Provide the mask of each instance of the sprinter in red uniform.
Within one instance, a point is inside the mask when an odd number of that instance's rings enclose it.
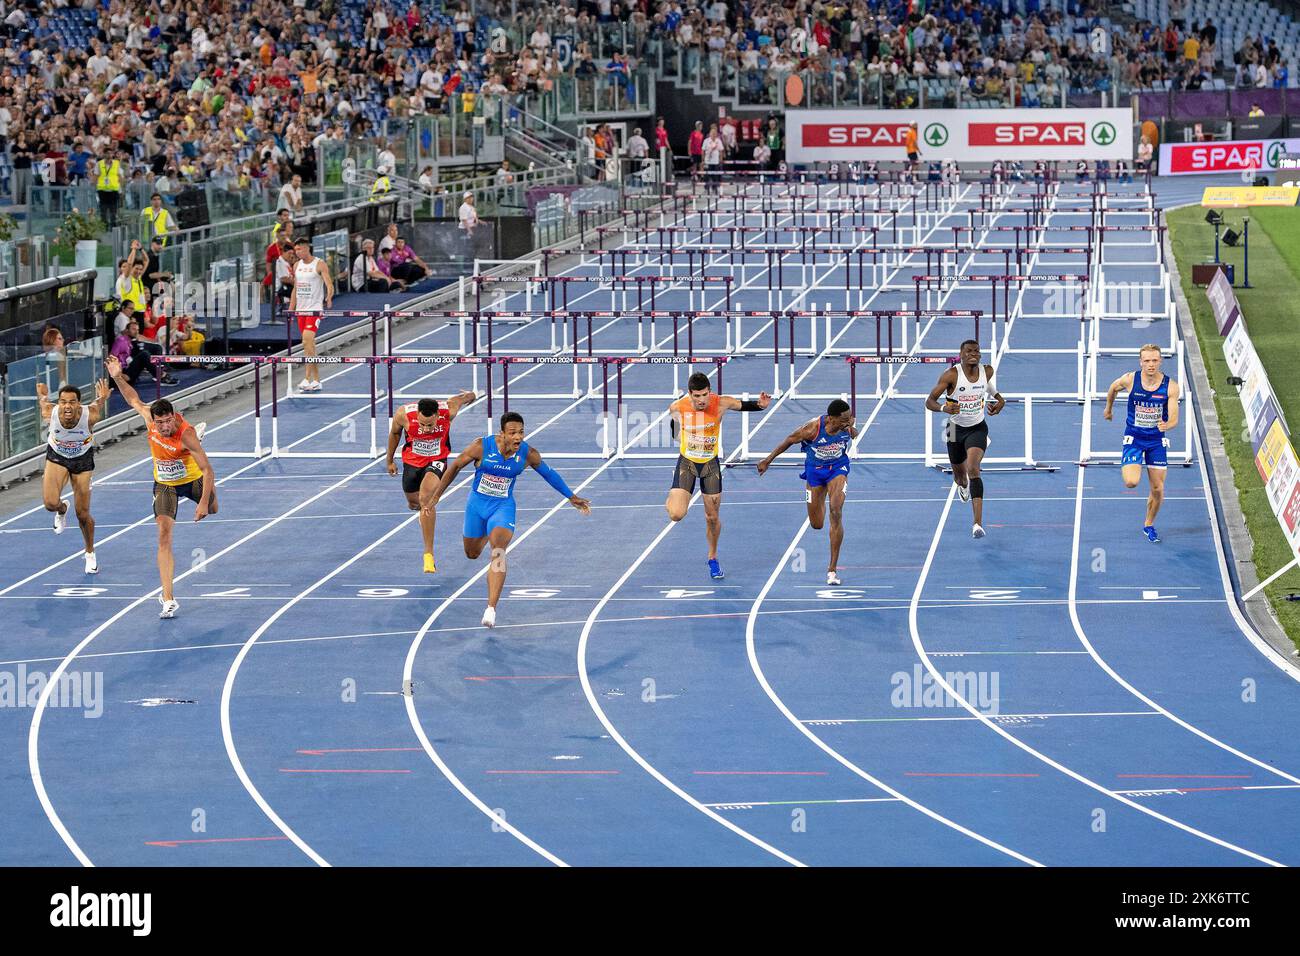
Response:
[[[410,509],[419,512],[424,545],[423,567],[426,573],[436,573],[433,548],[436,513],[432,497],[446,468],[447,459],[450,452],[449,435],[451,423],[460,409],[476,400],[474,392],[463,392],[443,402],[428,397],[399,407],[393,417],[388,438],[387,455],[388,475],[396,475],[395,453],[404,433],[402,486]]]

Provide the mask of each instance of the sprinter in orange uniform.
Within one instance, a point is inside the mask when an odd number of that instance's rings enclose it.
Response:
[[[217,511],[214,470],[201,445],[198,432],[163,398],[147,406],[126,379],[117,360],[110,356],[106,361],[106,369],[125,401],[143,417],[147,425],[149,444],[154,466],[154,514],[158,529],[158,564],[161,583],[161,619],[174,618],[179,608],[173,589],[174,559],[172,548],[172,534],[181,497],[196,501],[195,522]]]
[[[759,411],[768,407],[772,397],[764,391],[757,400],[742,400],[712,392],[709,377],[703,373],[693,373],[688,380],[688,394],[672,403],[668,409],[680,437],[680,451],[670,491],[665,504],[670,520],[676,522],[685,517],[698,480],[705,507],[707,536],[709,544],[708,563],[711,579],[720,580],[725,576],[719,565],[717,550],[721,530],[720,509],[722,488],[721,457],[721,420],[727,410]]]

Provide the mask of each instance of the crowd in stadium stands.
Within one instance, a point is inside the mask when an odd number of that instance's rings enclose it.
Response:
[[[685,72],[730,70],[736,83],[755,85],[753,102],[775,102],[775,88],[794,70],[842,87],[876,75],[896,106],[917,106],[920,80],[959,84],[969,101],[1010,105],[1052,104],[1064,90],[1093,91],[1170,81],[1178,88],[1196,88],[1213,74],[1254,88],[1287,85],[1288,65],[1271,38],[1246,38],[1240,50],[1219,50],[1213,22],[1188,23],[1175,0],[1170,24],[1114,20],[1085,0],[888,0],[559,0],[555,2],[363,0],[0,0],[0,140],[12,166],[17,203],[37,172],[50,183],[94,182],[110,222],[120,214],[112,194],[129,184],[168,198],[192,182],[210,182],[235,194],[255,189],[272,195],[316,176],[316,147],[326,142],[375,141],[383,125],[449,109],[456,94],[472,92],[486,100],[549,90],[563,71],[631,89],[636,65],[681,53]]]

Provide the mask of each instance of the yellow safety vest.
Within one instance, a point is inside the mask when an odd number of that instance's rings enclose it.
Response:
[[[143,210],[142,217],[148,219],[153,226],[155,236],[161,238],[166,246],[166,236],[169,231],[170,214],[166,208],[160,208],[155,216],[151,205]]]
[[[145,291],[143,281],[133,277],[130,281],[131,288],[129,298],[142,313],[146,306]]]
[[[386,195],[390,188],[388,177],[385,175],[377,178],[372,186],[370,197],[373,201],[378,196]]]
[[[111,164],[106,164],[102,159],[97,162],[99,171],[97,185],[97,191],[103,191],[120,192],[121,188],[120,179],[120,160],[113,160]]]

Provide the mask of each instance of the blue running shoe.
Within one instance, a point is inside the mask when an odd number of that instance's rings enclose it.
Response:
[[[1161,540],[1154,526],[1143,526],[1143,532],[1150,542],[1157,543]]]
[[[720,580],[726,577],[721,569],[718,560],[714,559],[709,559],[708,564],[711,578],[715,580]]]

